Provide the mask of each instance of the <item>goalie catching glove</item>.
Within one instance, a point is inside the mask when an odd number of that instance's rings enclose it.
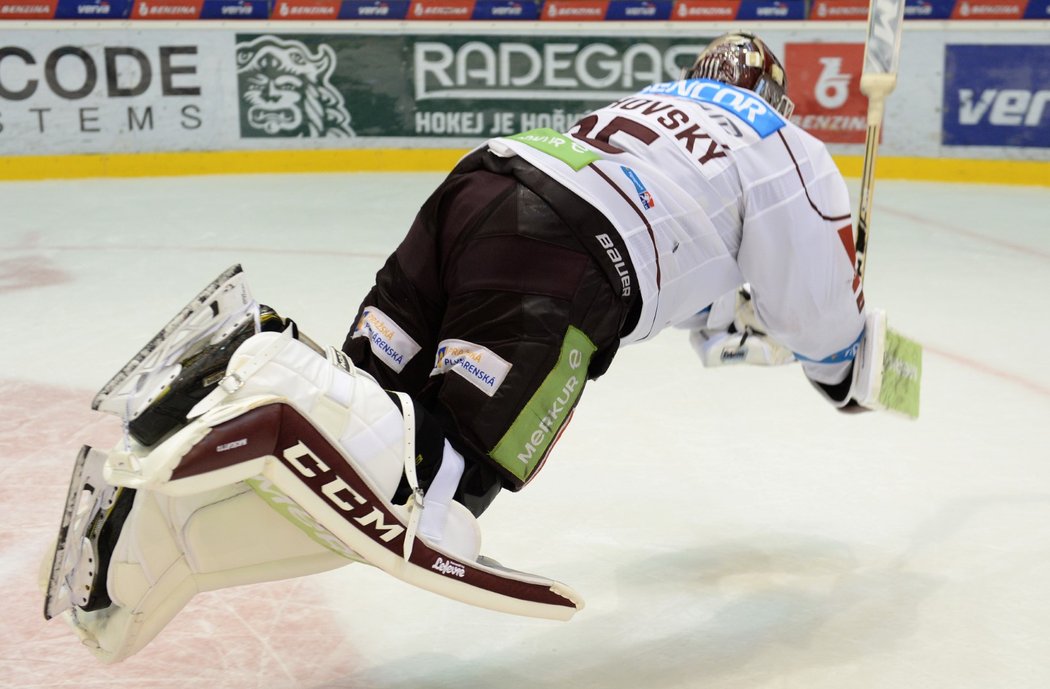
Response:
[[[687,325],[691,327],[690,341],[705,367],[714,367],[736,364],[765,365],[781,365],[795,361],[793,353],[768,336],[755,311],[748,284],[735,291],[728,293],[719,299]]]

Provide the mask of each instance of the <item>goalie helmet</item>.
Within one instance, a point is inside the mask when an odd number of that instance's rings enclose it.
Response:
[[[706,78],[746,89],[756,93],[787,119],[793,111],[795,105],[786,94],[787,88],[786,74],[781,63],[764,42],[752,34],[740,32],[725,34],[713,40],[698,57],[693,66],[684,72],[683,78]]]

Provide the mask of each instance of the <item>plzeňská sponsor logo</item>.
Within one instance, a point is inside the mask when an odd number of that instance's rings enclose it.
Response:
[[[682,66],[691,62],[703,48],[702,44],[681,44],[662,50],[651,44],[639,41],[625,48],[600,40],[551,40],[539,45],[521,40],[488,39],[456,45],[436,40],[419,40],[413,44],[413,75],[416,100],[533,100],[572,99],[601,102],[629,95],[650,84],[678,77]]]
[[[511,364],[487,348],[471,342],[454,339],[450,339],[439,342],[434,367],[431,372],[431,376],[441,375],[450,371],[459,375],[490,397],[494,395],[512,368]]]
[[[65,44],[48,47],[39,43],[23,45],[13,42],[0,45],[0,138],[15,137],[25,145],[45,138],[48,142],[77,141],[90,142],[94,135],[135,136],[156,130],[197,130],[203,125],[201,61],[198,45],[149,45],[144,41],[141,45]]]
[[[368,305],[363,311],[352,334],[352,338],[363,337],[368,338],[371,350],[388,366],[396,372],[402,371],[407,363],[420,351],[421,347],[398,325],[388,316],[377,308]]]
[[[330,82],[337,60],[335,52],[329,45],[320,42],[314,52],[300,41],[266,35],[236,46],[241,119],[241,135],[247,137],[350,137],[356,135],[351,126],[351,116],[342,95]]]

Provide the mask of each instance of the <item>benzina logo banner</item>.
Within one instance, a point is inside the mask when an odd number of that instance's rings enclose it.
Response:
[[[981,20],[1016,20],[1024,18],[1028,0],[961,0],[956,4],[950,19]]]
[[[54,15],[58,0],[0,0],[0,20],[19,19],[52,19]]]
[[[200,17],[203,0],[137,0],[133,7],[131,19],[152,20],[198,19]]]
[[[944,145],[1028,147],[1050,148],[1050,45],[946,45],[942,141]]]
[[[609,4],[609,0],[548,0],[544,7],[541,19],[545,20],[566,21],[600,21],[605,19]]]
[[[290,20],[333,20],[339,18],[341,0],[277,0],[271,19]]]
[[[852,20],[868,20],[869,0],[816,0],[811,9],[809,19],[814,20],[829,20],[833,21]]]
[[[406,19],[417,20],[468,20],[472,18],[475,4],[475,0],[413,0]]]
[[[740,6],[740,0],[679,0],[672,14],[671,20],[690,21],[719,21],[732,20],[737,17]]]
[[[863,62],[864,44],[789,44],[785,46],[785,67],[791,79],[790,94],[796,105],[791,121],[826,143],[864,143],[866,136],[866,118],[867,100],[860,91],[859,85]]]

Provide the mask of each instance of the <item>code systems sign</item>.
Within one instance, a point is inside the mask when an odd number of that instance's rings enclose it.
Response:
[[[1031,147],[1050,148],[1050,45],[947,45],[946,49],[942,141],[946,145]]]
[[[11,32],[9,42],[0,43],[0,153],[95,152],[161,149],[192,137],[199,141],[214,133],[222,123],[216,80],[217,64],[214,46],[176,32],[68,32],[54,30]]]
[[[797,105],[791,119],[797,125],[826,143],[864,143],[866,134],[866,118],[867,100],[860,91],[859,86],[864,54],[864,44],[789,44],[785,45],[785,66],[790,77],[789,95]]]

